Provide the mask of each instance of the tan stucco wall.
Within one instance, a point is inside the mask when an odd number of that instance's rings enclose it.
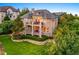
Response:
[[[0,22],[1,24],[4,18],[6,13],[4,12],[0,12]]]
[[[53,19],[43,19],[45,20],[44,23],[45,21],[45,26],[48,27],[48,32],[42,32],[45,34],[43,35],[52,36],[54,31],[57,26],[57,22],[58,24],[57,20]]]

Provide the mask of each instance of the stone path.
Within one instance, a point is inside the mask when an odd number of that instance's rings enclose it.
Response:
[[[54,41],[50,39],[43,41],[37,41],[29,39],[19,39],[15,40],[13,39],[11,34],[10,33],[11,39],[13,42],[23,42],[25,41],[33,44],[39,45],[43,45],[49,42]]]
[[[43,45],[50,41],[50,40],[41,41],[37,41],[29,39],[21,39],[23,40],[19,39],[21,40],[13,40],[11,41],[18,42],[23,42],[24,41],[29,42],[33,44],[39,45]]]

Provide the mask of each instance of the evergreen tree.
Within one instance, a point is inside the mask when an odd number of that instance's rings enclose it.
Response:
[[[24,10],[23,8],[21,12],[20,10],[20,16],[22,16],[30,11],[29,10],[28,8],[24,8]]]
[[[18,33],[22,31],[23,29],[23,23],[20,18],[21,17],[17,17],[13,22],[12,31],[14,36],[15,33]]]
[[[9,15],[7,15],[5,16],[3,21],[9,21],[11,19],[7,16]]]

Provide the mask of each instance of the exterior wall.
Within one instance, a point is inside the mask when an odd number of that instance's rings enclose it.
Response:
[[[12,9],[9,8],[7,11],[7,13],[12,14],[13,13]]]
[[[11,15],[11,20],[15,20],[19,14],[19,12],[13,12],[12,17]]]
[[[52,36],[52,21],[49,19],[45,19],[45,23],[44,27],[45,25],[47,29],[45,33],[44,31],[43,34],[48,36]]]
[[[46,35],[51,37],[52,35],[53,37],[53,33],[55,29],[56,28],[58,23],[56,19],[42,19],[43,25],[41,26],[42,28],[41,29],[42,35]],[[23,21],[25,30],[24,31],[25,34],[32,34],[32,22],[35,21],[35,19],[29,19],[25,18],[21,20]],[[40,24],[39,23],[37,24],[33,24],[34,28],[33,26],[33,35],[40,35],[39,31],[38,33],[34,32],[34,30],[38,29],[40,31],[39,27],[40,29]],[[44,32],[43,30],[43,26],[44,27],[46,28]],[[32,21],[32,20],[33,20],[34,21]],[[36,27],[38,28],[35,28]]]
[[[52,36],[54,31],[58,24],[58,21],[55,19],[44,19],[45,21],[44,20],[45,24],[46,25],[43,25],[47,27],[47,31],[42,33],[44,34],[42,35]]]
[[[27,26],[30,25],[31,25],[31,19],[23,18],[25,19],[22,19],[24,25],[24,29],[23,34],[31,34],[32,30],[32,28]]]
[[[0,22],[1,24],[3,20],[6,15],[6,13],[4,12],[0,12]]]

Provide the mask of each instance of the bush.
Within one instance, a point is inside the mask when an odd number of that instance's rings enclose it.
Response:
[[[7,34],[12,33],[11,28],[13,24],[12,25],[12,21],[4,21],[4,22],[0,24],[0,34]]]
[[[31,36],[33,35],[30,34],[22,35],[18,34],[20,35],[13,35],[15,39],[30,39],[39,41],[43,41],[49,38],[48,37],[48,36],[43,35],[41,39],[38,35]]]
[[[44,35],[42,35],[42,40],[45,40],[49,38],[48,36]]]
[[[32,37],[32,35],[31,34],[27,34],[26,36],[25,34],[25,39],[31,39]]]
[[[14,39],[22,39],[22,35],[13,35]]]

